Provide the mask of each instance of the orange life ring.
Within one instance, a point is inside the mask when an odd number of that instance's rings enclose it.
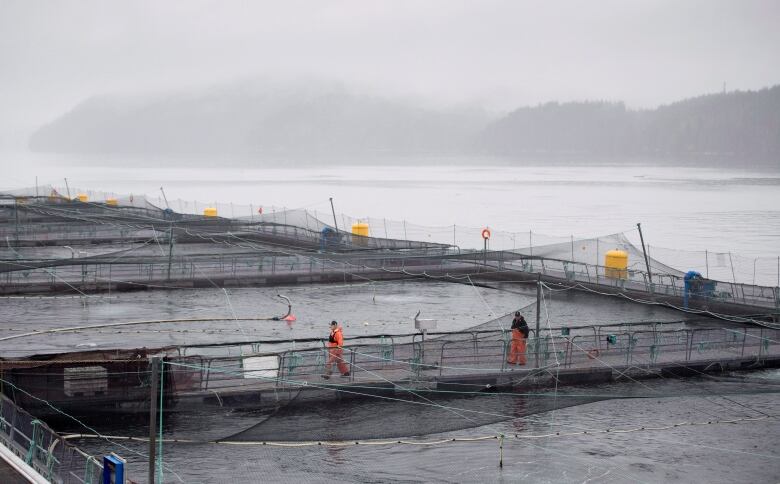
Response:
[[[486,228],[482,230],[481,234],[483,239],[490,239],[491,235],[490,229]]]
[[[588,358],[590,359],[594,359],[598,358],[600,354],[599,350],[594,348],[594,349],[589,350],[587,353]]]

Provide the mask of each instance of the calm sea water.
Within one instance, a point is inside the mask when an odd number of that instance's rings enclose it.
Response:
[[[4,174],[0,190],[38,184],[63,185],[66,176],[71,188],[158,196],[161,185],[175,209],[178,200],[212,204],[241,216],[260,205],[306,209],[328,216],[332,196],[337,210],[358,217],[380,218],[422,227],[485,227],[517,233],[593,236],[633,230],[639,221],[657,258],[665,248],[730,253],[740,266],[759,265],[758,279],[773,285],[780,240],[780,172],[639,166],[506,166],[490,160],[405,159],[402,166],[362,166],[354,160],[331,167],[290,168],[282,162],[249,169],[238,167],[234,160],[120,159],[79,158],[60,156],[0,155]],[[165,444],[166,482],[417,482],[777,482],[780,477],[779,426],[775,418],[728,424],[705,424],[660,430],[508,440],[504,447],[504,468],[499,470],[497,441],[420,446],[416,445],[272,448],[259,446],[228,447],[209,444]],[[127,346],[320,334],[325,320],[342,319],[351,335],[406,330],[417,308],[453,330],[467,327],[533,301],[533,295],[442,284],[394,283],[376,287],[363,285],[254,289],[183,291],[124,294],[83,304],[79,299],[0,299],[0,328],[5,336],[25,330],[146,318],[276,314],[285,308],[273,296],[283,290],[292,296],[299,320],[291,329],[282,323],[238,326],[226,323],[186,333],[180,327],[140,328],[132,334],[109,332],[17,340],[0,345],[2,355],[117,345]],[[661,427],[674,423],[775,415],[780,398],[777,394],[747,394],[725,398],[717,395],[728,383],[661,381],[651,383],[659,398],[602,401],[447,434],[442,437],[516,434],[526,437],[587,429]],[[555,297],[550,301],[552,325],[621,320],[676,319],[678,313],[619,302],[602,303],[585,296]],[[115,450],[129,458],[133,479],[145,481],[145,445],[83,440],[77,443],[94,454]],[[144,435],[143,427],[130,422],[102,422],[99,431],[116,434]],[[750,376],[774,386],[780,377],[772,371]],[[349,409],[333,405],[323,410],[349,419]],[[224,420],[203,416],[203,427],[224,425]],[[381,435],[382,420],[366,420]]]
[[[431,157],[365,160],[347,159],[327,160],[334,165],[300,165],[308,160],[210,159],[0,154],[0,167],[5,167],[0,190],[32,186],[50,184],[65,190],[65,177],[73,194],[90,190],[97,201],[103,193],[146,195],[163,207],[162,186],[172,209],[193,212],[215,204],[224,216],[250,216],[263,206],[265,211],[304,208],[329,223],[332,219],[329,197],[333,199],[339,225],[350,221],[339,214],[372,220],[374,235],[458,243],[470,247],[482,244],[478,233],[487,225],[495,232],[491,248],[501,249],[565,241],[570,237],[592,237],[624,232],[636,245],[640,244],[636,224],[640,222],[652,256],[684,271],[692,268],[717,279],[780,286],[780,164],[775,171],[740,169],[605,164],[597,166],[566,164],[517,166],[497,158]]]
[[[0,167],[5,167],[0,189],[33,187],[37,175],[39,184],[63,186],[66,176],[72,191],[87,189],[119,193],[145,194],[157,199],[163,186],[173,209],[180,208],[174,200],[199,201],[202,207],[213,202],[234,203],[233,216],[249,215],[249,205],[315,209],[325,218],[330,215],[329,197],[333,198],[337,213],[402,221],[427,226],[488,226],[508,232],[532,232],[560,236],[594,236],[634,230],[636,222],[642,222],[647,242],[653,246],[681,249],[723,251],[753,257],[777,257],[780,245],[780,167],[775,171],[752,171],[748,169],[690,168],[669,166],[615,165],[588,166],[564,165],[513,166],[504,160],[489,158],[394,158],[400,165],[367,165],[356,159],[332,160],[333,166],[288,167],[293,163],[283,160],[186,159],[126,157],[0,154]]]

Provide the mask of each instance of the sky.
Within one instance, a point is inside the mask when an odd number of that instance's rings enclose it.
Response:
[[[687,97],[723,90],[756,89],[780,83],[780,2],[755,0],[460,1],[453,0],[407,1],[304,1],[264,2],[188,0],[72,1],[0,0],[0,140],[29,132],[66,111],[91,95],[118,93],[143,93],[187,89],[259,78],[282,80],[318,79],[341,82],[382,95],[410,98],[432,105],[482,107],[499,112],[553,100],[623,100],[631,107],[652,107]]]

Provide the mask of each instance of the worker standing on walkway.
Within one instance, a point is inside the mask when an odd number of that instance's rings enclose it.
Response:
[[[349,377],[350,375],[349,367],[344,360],[343,355],[343,336],[342,329],[335,320],[330,323],[331,330],[328,341],[328,360],[326,364],[325,373],[321,376],[326,379],[329,379],[335,362],[342,377]]]
[[[528,325],[524,318],[519,312],[516,312],[511,326],[512,336],[508,361],[509,364],[526,365],[526,342],[530,332]]]

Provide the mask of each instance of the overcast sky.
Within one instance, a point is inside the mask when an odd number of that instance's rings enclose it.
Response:
[[[179,1],[60,1],[0,0],[0,131],[18,127],[26,129],[49,120],[92,94],[166,90],[258,77],[287,78],[319,78],[342,81],[382,94],[418,97],[434,104],[474,104],[500,110],[552,100],[608,99],[626,101],[631,107],[651,107],[692,95],[720,91],[725,81],[727,89],[756,89],[780,82],[780,2],[774,0],[538,1],[313,1],[241,2],[193,0]]]

